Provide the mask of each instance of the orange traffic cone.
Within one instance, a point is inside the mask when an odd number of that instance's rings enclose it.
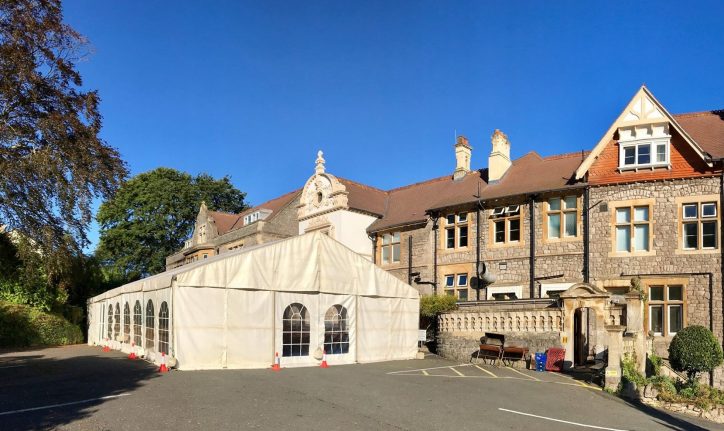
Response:
[[[275,352],[275,357],[274,362],[271,368],[272,371],[279,371],[281,370],[280,363],[280,359],[278,353],[279,352]]]
[[[129,355],[128,354],[128,359],[134,360],[138,358],[137,357],[135,353],[135,342],[132,341],[131,344],[131,351]]]
[[[168,372],[168,369],[166,365],[166,360],[165,353],[162,353],[161,359],[161,363],[159,368],[159,372],[161,373],[165,373]]]
[[[108,344],[108,338],[104,338],[105,342],[106,342],[103,348],[103,352],[109,352],[110,350],[110,348]]]
[[[323,350],[323,353],[322,362],[320,366],[320,368],[329,368],[329,365],[327,364],[326,357],[326,350]]]

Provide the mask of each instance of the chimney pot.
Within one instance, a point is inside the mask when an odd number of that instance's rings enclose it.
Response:
[[[510,154],[510,143],[506,134],[496,128],[491,138],[492,148],[489,158],[488,169],[489,167],[488,176],[489,182],[497,182],[503,177],[511,165]]]
[[[470,172],[471,158],[472,147],[470,146],[467,138],[461,135],[457,137],[455,146],[456,168],[453,175],[453,180],[458,180],[464,178],[467,173]]]

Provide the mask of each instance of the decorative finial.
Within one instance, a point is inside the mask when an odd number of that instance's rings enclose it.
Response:
[[[323,153],[320,149],[317,154],[316,164],[315,171],[316,174],[321,174],[325,172],[325,168],[324,163],[325,165],[325,160],[323,157]]]

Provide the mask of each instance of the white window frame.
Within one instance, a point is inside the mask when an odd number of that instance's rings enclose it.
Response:
[[[630,141],[619,141],[619,170],[634,170],[642,168],[669,167],[671,158],[670,140],[669,136],[664,138],[647,139]],[[643,146],[648,144],[650,147],[650,162],[640,164],[638,163],[639,151],[639,147]],[[656,162],[657,148],[659,144],[664,144],[666,149],[666,158],[664,162]],[[625,149],[634,147],[634,164],[625,164]]]
[[[522,285],[516,285],[514,286],[497,286],[493,287],[493,286],[487,288],[486,297],[487,300],[494,300],[493,295],[498,294],[507,294],[514,293],[518,299],[522,299]]]
[[[553,291],[564,291],[569,289],[574,283],[540,283],[540,298],[548,298],[548,292]]]

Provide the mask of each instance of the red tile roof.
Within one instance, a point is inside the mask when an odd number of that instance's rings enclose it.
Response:
[[[385,214],[385,208],[387,197],[387,192],[373,187],[342,178],[336,177],[345,187],[348,193],[348,205],[350,208],[369,213],[374,215],[381,216]]]
[[[216,211],[208,211],[207,214],[213,219],[217,229],[219,235],[229,232],[236,222],[239,220],[240,216],[239,214],[234,214]]]
[[[219,235],[222,235],[236,229],[243,227],[243,218],[247,215],[259,210],[264,209],[272,211],[266,221],[273,219],[278,214],[280,210],[292,201],[301,193],[301,189],[296,190],[288,193],[255,206],[244,211],[239,214],[234,214],[215,211],[209,211],[208,214],[214,219]]]
[[[674,117],[681,126],[702,148],[705,151],[715,158],[719,158],[724,157],[724,109],[720,110],[708,111],[673,115]]]

